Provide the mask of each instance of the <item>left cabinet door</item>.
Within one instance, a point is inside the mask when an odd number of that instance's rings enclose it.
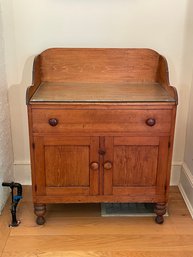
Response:
[[[33,172],[36,188],[36,196],[62,195],[64,196],[87,195],[97,195],[99,191],[98,185],[99,177],[99,157],[98,153],[99,145],[99,137],[66,137],[56,135],[52,136],[34,136],[34,159]]]

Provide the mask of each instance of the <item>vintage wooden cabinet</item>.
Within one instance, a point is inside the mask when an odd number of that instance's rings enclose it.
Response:
[[[37,216],[37,224],[43,224],[45,220],[46,204],[55,203],[136,202],[155,203],[156,223],[163,223],[168,197],[173,142],[177,100],[177,94],[175,88],[171,87],[169,83],[167,62],[164,57],[151,49],[96,49],[57,48],[46,50],[35,58],[33,70],[33,84],[27,90],[27,99],[29,123],[34,211]]]

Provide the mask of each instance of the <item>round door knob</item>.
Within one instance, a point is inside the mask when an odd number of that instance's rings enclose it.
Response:
[[[112,163],[109,161],[108,161],[104,163],[104,169],[108,170],[112,168]]]
[[[52,126],[54,127],[55,126],[58,124],[58,120],[56,118],[52,118],[50,119],[49,119],[48,123]]]
[[[92,162],[90,165],[90,168],[93,170],[98,170],[99,166],[100,165],[96,162]]]
[[[156,124],[156,120],[154,118],[150,118],[146,120],[146,124],[149,126],[154,126]]]

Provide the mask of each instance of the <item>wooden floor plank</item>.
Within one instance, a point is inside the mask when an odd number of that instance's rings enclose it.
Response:
[[[100,217],[100,204],[52,205],[48,206],[47,221],[45,225],[41,226],[36,225],[31,195],[31,189],[28,187],[24,189],[24,199],[19,203],[17,216],[22,222],[18,228],[9,228],[10,216],[9,205],[6,206],[4,213],[0,218],[0,226],[1,230],[0,235],[0,250],[3,251],[2,257],[100,257],[193,257],[193,222],[179,191],[177,187],[171,188],[169,204],[169,217],[166,216],[164,225],[159,225],[154,222],[152,217]]]
[[[0,216],[0,257],[4,249],[10,233],[11,229],[9,226],[10,220],[10,202],[9,200],[3,211],[1,215]]]
[[[25,225],[23,223],[17,228],[11,230],[11,236],[28,235],[83,235],[92,235],[93,233],[96,235],[104,235],[108,234],[113,235],[119,233],[123,235],[152,235],[150,234],[159,235],[169,235],[176,232],[176,225],[168,222],[166,217],[165,225],[161,226],[157,225],[151,217],[145,218],[111,218],[91,218],[93,219],[83,218],[76,219],[74,218],[65,218],[58,217],[57,220],[53,218],[48,219],[46,224],[41,227],[33,224],[34,220],[32,222]],[[189,229],[189,234],[193,234],[193,230]]]
[[[191,251],[162,251],[156,252],[158,251],[148,252],[150,251],[144,252],[146,251],[138,252],[132,252],[124,251],[126,252],[119,251],[121,252],[114,252],[112,253],[112,257],[193,257],[193,252]]]
[[[12,253],[11,257],[191,257],[193,256],[193,252],[191,251],[161,251],[157,252],[153,251],[154,252],[146,251],[148,252],[142,251],[144,252],[136,251],[138,252],[126,251],[120,251],[110,252],[104,251],[106,252],[96,251],[56,251],[54,252],[38,252],[35,254],[27,252],[18,252]],[[6,252],[8,253],[4,253],[2,257],[10,257],[10,253]]]
[[[34,252],[34,250],[43,251],[49,250],[50,251],[72,251],[75,249],[79,251],[118,251],[122,250],[127,251],[167,251],[186,250],[193,251],[193,235],[188,236],[186,235],[167,235],[161,236],[153,235],[124,235],[119,234],[115,235],[90,235],[72,236],[73,235],[60,236],[10,236],[7,242],[4,250],[5,252],[21,250],[27,252]]]
[[[110,252],[88,251],[90,252],[86,251],[56,251],[54,252],[38,252],[35,254],[27,252],[16,252],[12,253],[11,257],[113,257],[112,253]],[[10,253],[6,252],[8,253],[4,253],[2,257],[10,257]]]
[[[161,252],[163,251],[158,252],[152,251],[154,252],[136,252],[128,251],[122,252],[118,251],[114,252],[108,252],[88,251],[90,252],[84,251],[57,251],[55,252],[40,252],[35,254],[26,252],[18,252],[12,253],[11,257],[191,257],[193,256],[193,252],[191,251],[183,251],[185,252],[179,251],[173,251]],[[10,253],[5,253],[1,256],[4,257],[10,257]]]

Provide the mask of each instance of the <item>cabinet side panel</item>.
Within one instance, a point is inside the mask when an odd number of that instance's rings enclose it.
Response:
[[[33,146],[34,144],[34,140],[32,132],[32,110],[30,105],[27,106],[28,114],[28,120],[29,136],[30,152],[31,169],[32,186],[32,193],[34,197],[36,193],[35,188],[36,183],[35,178],[35,168],[34,164],[35,166],[34,159],[34,150]]]
[[[45,185],[46,178],[45,175],[45,165],[44,148],[44,138],[40,136],[38,137],[34,137],[35,148],[34,151],[34,168],[36,184],[36,194],[39,195],[44,195],[46,194]]]

